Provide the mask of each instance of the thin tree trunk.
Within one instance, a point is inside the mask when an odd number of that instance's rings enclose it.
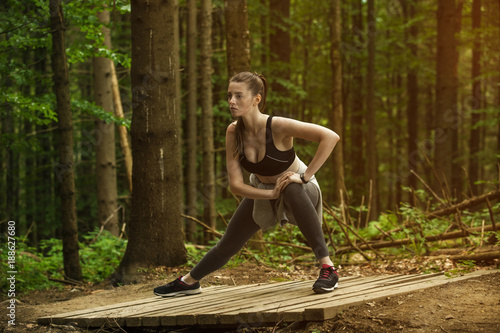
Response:
[[[201,13],[200,17],[201,23],[201,72],[201,96],[202,118],[203,165],[203,180],[204,188],[203,192],[204,198],[204,219],[206,223],[215,229],[216,225],[215,196],[215,177],[214,154],[213,132],[212,95],[212,86],[211,82],[212,74],[212,45],[211,41],[212,37],[212,0],[202,1]],[[206,233],[205,236],[206,241],[213,239],[213,235]]]
[[[198,151],[197,142],[197,118],[196,114],[197,104],[197,64],[196,60],[197,42],[197,11],[196,0],[189,0],[188,5],[187,49],[188,87],[186,130],[186,153],[187,157],[186,166],[186,182],[187,186],[186,195],[186,212],[188,216],[197,217],[197,155]],[[193,220],[186,219],[186,237],[188,241],[196,242],[196,224]]]
[[[233,1],[231,0],[224,0],[224,6],[227,46],[226,46],[228,70],[228,76],[231,77],[237,73],[250,70],[250,41],[248,23],[248,17],[247,4],[246,0]]]
[[[270,0],[271,24],[271,33],[269,38],[271,58],[270,65],[272,71],[271,84],[271,89],[273,97],[277,99],[273,106],[274,110],[279,110],[279,113],[292,116],[291,111],[292,109],[289,103],[277,102],[280,100],[285,100],[289,97],[287,89],[277,81],[277,79],[290,80],[290,70],[291,40],[287,21],[290,17],[290,0]]]
[[[82,272],[80,264],[78,239],[77,216],[75,197],[74,167],[73,152],[73,130],[68,71],[65,49],[64,29],[64,21],[62,8],[60,0],[50,0],[49,6],[52,35],[52,43],[53,49],[52,60],[52,64],[54,87],[54,92],[56,96],[59,134],[59,163],[56,168],[56,173],[60,183],[62,234],[63,244],[63,254],[64,270],[66,277],[80,281],[82,278]]]
[[[96,165],[98,216],[99,224],[113,235],[118,237],[120,232],[118,215],[116,211],[117,203],[116,159],[115,152],[115,127],[113,122],[108,123],[97,118],[95,122],[96,143],[95,147],[96,155]],[[94,99],[97,105],[101,107],[108,112],[113,113],[112,73],[111,60],[104,57],[94,57],[93,61],[94,81]],[[108,24],[110,16],[108,11],[105,10],[97,14],[99,20],[103,25],[101,32],[104,38],[104,45],[107,49],[111,50],[111,40],[110,31],[106,24]]]
[[[120,144],[125,163],[125,168],[127,181],[129,186],[130,193],[132,193],[132,154],[129,142],[127,128],[124,126],[118,126],[118,130],[120,138]],[[111,80],[112,84],[113,96],[114,111],[116,116],[120,118],[125,118],[123,110],[118,81],[115,66],[113,61],[111,61]]]
[[[472,24],[474,39],[472,54],[472,93],[474,105],[471,105],[472,112],[471,117],[471,127],[469,145],[469,166],[468,175],[470,182],[472,194],[474,195],[478,194],[478,186],[474,183],[479,180],[479,168],[478,157],[477,155],[480,150],[480,127],[473,127],[481,118],[480,114],[473,111],[481,108],[480,102],[483,98],[482,94],[480,77],[481,73],[481,20],[481,0],[474,0],[472,4]]]
[[[368,136],[366,147],[368,160],[368,174],[372,190],[371,195],[369,220],[372,221],[377,219],[379,214],[378,177],[378,169],[376,137],[375,92],[375,48],[376,26],[375,0],[368,0],[368,21],[367,25],[368,35],[368,57],[367,80],[367,114]]]
[[[111,280],[116,283],[133,283],[141,279],[138,269],[153,266],[177,266],[186,262],[186,252],[182,230],[181,167],[180,142],[180,104],[178,92],[179,59],[178,30],[178,0],[144,0],[132,2],[131,14],[132,42],[132,60],[131,75],[133,98],[133,112],[131,130],[133,157],[133,191],[128,245],[121,263]]]
[[[340,48],[341,42],[341,5],[340,0],[331,0],[331,7],[330,31],[331,35],[331,64],[333,77],[332,88],[332,110],[330,117],[331,128],[341,137],[343,137],[343,101],[342,88],[343,84],[342,75],[341,50]],[[333,175],[335,189],[333,197],[336,205],[341,204],[340,189],[343,193],[347,193],[344,181],[344,170],[343,147],[342,141],[340,141],[340,146],[337,146],[333,153],[332,159]]]
[[[457,91],[457,80],[455,74],[457,62],[457,44],[455,36],[456,30],[456,7],[455,0],[439,0],[437,14],[437,35],[436,90],[435,139],[434,161],[439,183],[435,184],[435,190],[440,190],[445,185],[452,186],[452,170],[453,146],[454,136],[453,129],[456,125]]]
[[[395,172],[399,171],[397,168],[400,162],[398,157],[404,154],[404,141],[405,135],[403,135],[403,127],[398,120],[394,122],[395,132],[395,156],[392,157],[395,162],[396,167]],[[397,206],[403,201],[402,184],[402,178],[398,175],[394,192],[394,200],[391,204],[387,206],[389,210]],[[403,98],[402,93],[398,93],[397,98],[395,109],[396,109],[396,120],[404,119],[403,102]],[[401,74],[398,74],[396,81],[396,91],[401,92],[403,91],[403,80]]]
[[[408,138],[408,149],[407,153],[408,169],[418,172],[417,167],[421,160],[418,148],[418,132],[419,126],[418,122],[419,102],[418,98],[419,92],[417,69],[415,65],[418,55],[418,50],[417,45],[415,42],[418,34],[418,30],[416,24],[412,23],[405,35],[407,45],[411,55],[411,60],[408,65],[407,72],[407,88],[408,96],[406,110]],[[411,22],[415,19],[416,11],[414,2],[401,1],[407,22]],[[408,186],[411,188],[416,189],[418,182],[417,178],[409,171],[408,180]],[[410,202],[413,201],[413,196],[409,195]]]
[[[498,125],[497,138],[497,151],[500,151],[500,121]],[[497,88],[497,95],[496,106],[500,108],[500,83]],[[497,155],[498,179],[499,178],[500,180],[500,154]],[[500,74],[500,49],[497,54],[498,58],[497,67],[496,65],[496,69]],[[498,28],[500,29],[500,0],[498,0],[498,15],[499,13],[498,20],[499,24]],[[500,75],[498,75],[497,78],[497,82],[500,82]],[[498,188],[500,189],[500,182],[497,187]]]
[[[352,67],[354,71],[352,80],[353,88],[350,117],[350,138],[351,142],[350,147],[350,160],[352,164],[352,172],[354,199],[353,203],[361,203],[362,196],[368,193],[367,189],[366,163],[363,152],[364,138],[365,138],[364,129],[364,99],[361,98],[364,82],[361,70],[362,66],[362,60],[360,56],[361,52],[352,52],[353,63]],[[354,11],[352,19],[353,23],[352,30],[354,41],[355,50],[361,50],[364,46],[364,32],[363,21],[362,0],[355,0],[353,9]]]

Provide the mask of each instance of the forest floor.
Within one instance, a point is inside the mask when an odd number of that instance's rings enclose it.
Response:
[[[334,318],[323,322],[299,322],[288,325],[278,324],[274,327],[256,328],[251,332],[271,333],[278,332],[311,333],[330,332],[500,332],[500,262],[496,260],[490,264],[476,264],[471,270],[483,269],[496,270],[495,273],[456,282],[378,301],[352,307],[339,314]],[[176,268],[164,269],[146,273],[143,283],[112,288],[104,284],[80,287],[72,287],[34,292],[21,296],[16,306],[16,326],[7,326],[6,308],[8,300],[1,302],[0,332],[60,333],[67,332],[132,332],[126,328],[104,328],[93,330],[63,326],[39,326],[36,321],[39,317],[151,297],[153,288],[171,280],[184,273],[186,268]],[[256,283],[316,279],[319,270],[313,265],[297,265],[286,270],[278,270],[252,263],[246,263],[234,268],[225,268],[205,278],[202,282],[203,287],[214,285],[242,285]],[[431,267],[433,271],[457,271],[457,267],[451,261],[444,259],[416,258],[367,263],[339,267],[340,276],[363,276],[393,274],[411,274],[427,272]],[[205,332],[204,330],[187,328],[174,332]],[[169,332],[168,328],[159,330],[148,330],[142,332]],[[213,330],[209,332],[223,332],[223,330]]]

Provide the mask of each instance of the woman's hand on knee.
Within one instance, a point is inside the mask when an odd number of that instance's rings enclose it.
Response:
[[[286,172],[277,179],[274,190],[273,191],[273,199],[277,199],[281,194],[284,189],[291,183],[290,178],[291,177],[296,173],[293,172]]]

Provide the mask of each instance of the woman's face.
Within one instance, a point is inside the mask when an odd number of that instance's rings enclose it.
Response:
[[[260,100],[260,95],[252,96],[251,91],[247,87],[246,83],[240,82],[230,82],[228,89],[227,95],[230,111],[232,116],[237,117],[242,116],[246,114],[254,107],[258,107],[258,103]]]

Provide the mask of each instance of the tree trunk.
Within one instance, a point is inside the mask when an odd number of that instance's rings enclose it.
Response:
[[[212,34],[212,0],[207,0],[202,2],[201,13],[200,17],[201,21],[201,80],[202,126],[203,158],[203,180],[204,188],[203,192],[204,200],[204,219],[207,224],[215,229],[216,225],[215,197],[215,173],[214,156],[212,100],[212,86],[211,82],[212,74],[212,46],[211,42]],[[205,237],[205,241],[212,240],[214,236],[206,232]]]
[[[418,123],[419,101],[418,99],[419,91],[417,69],[415,65],[418,55],[418,50],[415,42],[417,38],[418,32],[416,24],[412,23],[405,34],[407,46],[410,52],[410,59],[407,70],[407,88],[408,96],[406,109],[408,138],[408,145],[407,158],[409,171],[413,170],[418,173],[417,168],[421,160],[418,145]],[[412,22],[415,18],[416,12],[415,3],[411,2],[402,1],[406,22]],[[413,189],[417,189],[418,180],[410,171],[408,174],[408,186]],[[413,196],[409,195],[409,202],[413,202]]]
[[[438,180],[441,184],[438,183],[434,186],[436,190],[440,190],[452,185],[452,159],[454,154],[453,149],[454,133],[452,132],[456,129],[457,87],[456,69],[457,63],[457,44],[455,36],[456,28],[456,9],[455,0],[439,0],[437,14],[437,45],[436,78],[436,100],[434,141],[435,145],[434,156],[434,166],[438,176]]]
[[[340,48],[341,42],[341,5],[340,0],[331,0],[331,10],[332,12],[330,21],[331,45],[331,63],[333,79],[332,86],[332,110],[330,117],[331,128],[342,138],[344,125],[343,120],[343,109],[342,88],[343,84],[342,75],[341,50]],[[345,195],[346,189],[344,182],[344,170],[343,147],[342,140],[333,152],[332,162],[334,185],[335,189],[333,197],[336,205],[341,204],[340,189]]]
[[[132,60],[131,75],[133,98],[133,112],[131,129],[133,162],[133,190],[128,245],[121,263],[111,280],[116,283],[133,283],[140,280],[139,268],[154,266],[177,266],[186,262],[186,250],[183,243],[181,208],[182,203],[181,194],[180,115],[180,106],[177,86],[179,73],[178,16],[178,0],[163,1],[159,0],[133,0],[131,10]]]
[[[82,272],[80,264],[75,193],[73,150],[73,130],[71,106],[68,71],[65,49],[64,29],[64,21],[62,8],[60,0],[50,0],[49,4],[52,40],[52,64],[54,87],[54,92],[56,96],[59,134],[59,163],[56,168],[56,175],[60,183],[61,211],[64,270],[66,277],[80,281],[82,278]]]
[[[273,105],[273,110],[279,110],[280,114],[291,116],[291,108],[289,103],[279,102],[287,99],[289,92],[283,85],[278,82],[278,79],[285,80],[290,80],[290,65],[291,43],[287,20],[290,18],[290,0],[270,0],[271,26],[271,32],[269,40],[270,46],[271,60],[270,67],[272,71],[271,88],[272,94],[276,101]]]
[[[229,78],[238,73],[241,72],[250,70],[250,41],[248,23],[248,17],[247,4],[246,0],[235,1],[225,0],[224,2],[224,6],[226,33],[226,50],[227,54],[228,76]]]
[[[188,5],[187,49],[188,87],[186,130],[186,173],[186,214],[197,218],[197,152],[197,118],[196,114],[197,104],[197,64],[196,60],[197,42],[197,11],[196,0],[189,0]],[[186,237],[189,242],[196,242],[196,222],[186,219]]]
[[[118,129],[120,137],[120,142],[121,150],[123,155],[125,166],[125,171],[130,193],[132,193],[132,155],[128,137],[128,129],[124,126],[119,126]],[[112,84],[113,96],[114,111],[116,116],[120,118],[125,118],[122,105],[117,76],[115,66],[113,61],[111,61],[111,80]]]
[[[350,160],[352,164],[352,171],[353,189],[354,197],[352,203],[360,204],[362,200],[362,196],[368,193],[366,170],[366,163],[363,152],[364,138],[365,138],[364,129],[364,99],[360,95],[363,91],[363,83],[361,49],[364,48],[364,32],[363,21],[362,0],[356,0],[354,3],[352,21],[352,32],[355,50],[359,52],[351,52],[352,60],[352,67],[354,71],[352,82],[353,85],[352,90],[353,92],[351,101],[350,124],[350,138],[351,142],[350,147]]]
[[[481,105],[480,101],[483,100],[480,77],[481,73],[481,64],[480,66],[481,55],[481,0],[474,0],[472,4],[472,24],[474,39],[472,54],[472,100],[474,104],[469,106],[472,112],[471,117],[471,125],[469,145],[469,168],[468,173],[472,195],[478,195],[478,186],[474,183],[479,180],[479,159],[477,155],[480,150],[480,127],[473,127],[481,118],[480,114],[473,111],[481,109]]]
[[[118,215],[116,211],[117,203],[116,159],[115,154],[115,128],[114,123],[96,119],[95,124],[96,143],[95,147],[96,153],[96,165],[98,216],[99,224],[113,235],[118,237],[120,232]],[[111,60],[104,57],[94,57],[93,61],[94,81],[94,99],[96,104],[108,112],[113,113],[112,75]],[[104,46],[111,51],[111,42],[110,29],[106,26],[109,22],[109,11],[105,10],[97,14],[98,19],[104,25],[101,29],[104,39]]]
[[[365,185],[371,187],[371,199],[369,202],[370,209],[369,218],[370,221],[377,220],[379,213],[378,180],[378,171],[376,129],[375,100],[375,48],[376,26],[375,0],[368,0],[368,21],[367,25],[368,37],[368,56],[367,79],[367,98],[366,102],[367,106],[367,113],[368,137],[366,146],[368,161],[368,172],[370,184]]]

